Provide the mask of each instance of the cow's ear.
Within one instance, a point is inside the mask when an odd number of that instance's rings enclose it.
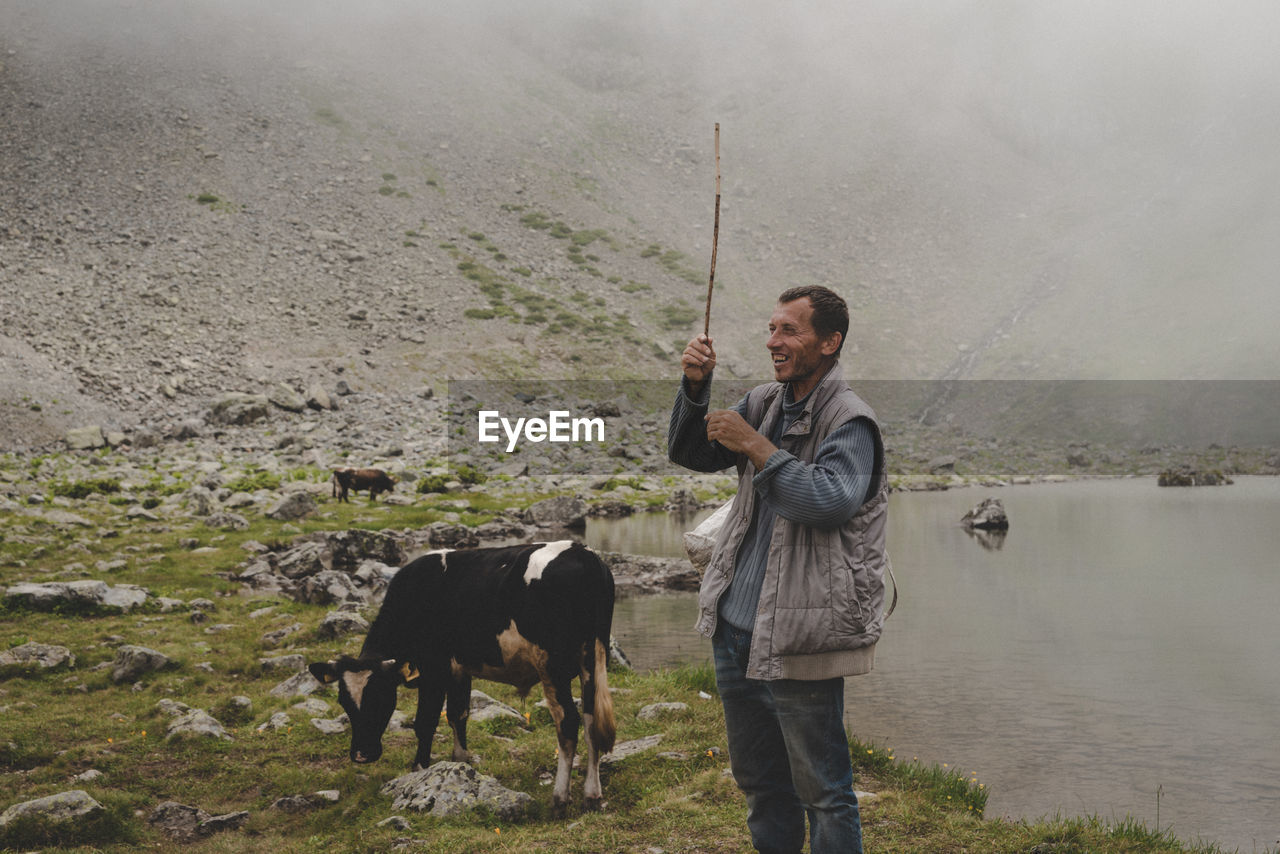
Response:
[[[336,661],[330,661],[326,662],[317,662],[310,664],[308,668],[313,677],[322,683],[329,684],[337,681],[339,677],[339,673],[336,666]]]
[[[406,661],[401,664],[400,671],[406,685],[410,685],[420,677],[420,671],[409,662]]]

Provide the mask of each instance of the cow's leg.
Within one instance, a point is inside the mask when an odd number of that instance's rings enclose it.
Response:
[[[471,676],[463,675],[451,680],[447,698],[446,716],[454,735],[452,759],[458,762],[470,762],[471,756],[467,748],[466,731],[469,714],[471,687]]]
[[[590,671],[585,663],[580,676],[582,689],[583,715],[584,720],[583,724],[587,749],[587,766],[584,784],[584,810],[600,810],[603,804],[602,787],[599,768],[601,754],[593,734],[593,725],[595,713],[595,684]]]
[[[553,788],[553,810],[558,815],[563,814],[570,800],[570,774],[576,750],[579,728],[581,720],[572,696],[572,673],[556,672],[543,679],[543,689],[557,730],[558,752],[557,771]]]
[[[412,766],[412,771],[422,770],[430,765],[430,755],[432,743],[445,697],[445,686],[443,682],[429,679],[424,676],[419,687],[419,700],[414,729],[418,744],[417,751]]]

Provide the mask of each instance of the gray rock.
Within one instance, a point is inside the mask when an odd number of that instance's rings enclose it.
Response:
[[[314,498],[307,492],[297,491],[286,496],[265,512],[267,516],[278,521],[292,521],[304,518],[315,513],[317,506]]]
[[[218,501],[208,489],[202,486],[194,486],[185,494],[188,511],[191,515],[199,517],[207,517],[212,515],[220,509]]]
[[[205,524],[207,527],[225,530],[244,530],[249,527],[249,523],[246,518],[238,514],[223,511],[215,513],[205,519]]]
[[[969,510],[960,520],[962,525],[968,529],[987,530],[1008,530],[1009,522],[1004,506],[999,498],[987,498]]]
[[[240,829],[250,817],[246,810],[217,816],[212,816],[204,810],[172,801],[167,801],[156,807],[148,818],[149,822],[175,841],[189,843],[222,831]]]
[[[345,714],[335,719],[328,719],[312,718],[309,723],[322,733],[328,735],[335,735],[343,733],[347,730],[349,723],[348,719]]]
[[[335,409],[334,401],[321,384],[317,383],[313,383],[308,389],[306,397],[306,405],[313,409],[321,411]]]
[[[112,681],[118,684],[124,682],[133,682],[143,675],[169,666],[172,662],[167,656],[153,649],[132,645],[126,645],[118,648],[113,662]]]
[[[588,507],[582,499],[575,496],[557,496],[534,503],[524,512],[524,522],[542,527],[554,527],[572,529],[585,528]]]
[[[40,583],[22,582],[6,589],[5,596],[8,601],[36,610],[51,610],[60,606],[91,609],[102,608],[124,612],[144,603],[148,595],[145,589],[132,585],[121,585],[113,587],[100,580],[84,579],[70,582],[54,582]]]
[[[72,790],[12,805],[0,814],[0,829],[19,818],[28,816],[41,818],[54,822],[72,821],[94,815],[103,809],[102,805],[82,790]]]
[[[256,731],[260,733],[264,732],[268,730],[275,731],[285,730],[292,725],[292,721],[286,713],[282,712],[275,712],[269,720],[257,726]]]
[[[320,683],[308,672],[304,670],[272,688],[270,694],[274,696],[305,696],[311,694],[320,687]]]
[[[481,691],[472,690],[470,698],[469,720],[474,722],[504,718],[516,720],[522,725],[527,725],[527,722],[522,714],[514,708],[493,698]]]
[[[647,705],[641,708],[637,714],[639,720],[649,721],[670,715],[688,711],[688,705],[682,702],[662,702]]]
[[[230,392],[222,395],[214,401],[205,419],[212,424],[230,426],[244,426],[268,418],[270,413],[268,396],[249,394],[238,392]]]
[[[458,815],[482,807],[502,820],[516,820],[527,812],[534,800],[527,793],[512,791],[500,785],[494,778],[483,775],[470,766],[462,763],[445,761],[435,763],[428,768],[395,778],[381,788],[381,793],[393,798],[393,809],[426,812],[434,816]]]
[[[307,662],[305,656],[298,654],[261,658],[257,659],[265,674],[280,671],[286,671],[292,673],[300,672],[306,668]]]
[[[86,450],[104,447],[107,443],[101,427],[97,425],[73,429],[67,432],[65,439],[68,448],[72,450]]]
[[[958,460],[954,455],[944,455],[930,460],[926,465],[927,471],[931,474],[953,474]]]
[[[307,405],[306,398],[290,385],[282,382],[277,384],[270,389],[267,394],[268,401],[278,407],[287,411],[299,413],[305,410]]]
[[[301,631],[302,627],[301,623],[295,623],[267,633],[262,636],[261,641],[263,645],[269,648],[276,648],[283,644],[286,639],[297,632]]]
[[[294,596],[295,600],[304,603],[321,605],[342,604],[348,602],[365,602],[367,598],[351,576],[334,570],[324,570],[314,575],[303,579],[298,585]],[[337,637],[360,629],[359,621],[348,620],[345,624],[337,624],[327,627],[322,623],[319,634],[328,637]],[[367,629],[368,624],[364,623],[363,629]],[[338,634],[327,634],[335,630]],[[324,622],[329,622],[328,616]]]
[[[601,758],[601,764],[610,764],[656,747],[664,737],[661,733],[648,736],[616,744],[611,752]]]
[[[206,710],[189,708],[175,715],[168,725],[167,730],[166,741],[187,737],[211,738],[221,740],[229,741],[233,739],[218,720],[214,719]]]
[[[43,669],[51,669],[65,665],[69,667],[75,667],[75,657],[67,647],[43,644],[35,642],[29,642],[0,652],[0,667],[10,666],[37,667]]]
[[[346,611],[332,611],[327,614],[317,629],[317,637],[324,639],[334,639],[351,634],[367,632],[369,628],[369,623],[357,613]]]

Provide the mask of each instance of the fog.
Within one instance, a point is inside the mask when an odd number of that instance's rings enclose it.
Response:
[[[844,289],[856,314],[851,335],[865,370],[881,378],[1275,378],[1280,361],[1280,300],[1273,285],[1280,256],[1279,56],[1269,43],[1280,22],[1280,7],[1270,2],[892,2],[810,2],[793,9],[773,2],[483,2],[165,2],[117,0],[71,3],[6,0],[0,18],[60,33],[68,64],[84,53],[189,58],[231,71],[249,58],[291,68],[307,63],[393,90],[396,104],[475,117],[472,145],[495,159],[495,182],[507,178],[497,134],[524,150],[542,141],[601,184],[600,198],[630,215],[644,233],[679,247],[700,265],[708,255],[713,194],[712,126],[722,123],[724,205],[719,260],[726,348],[750,350],[761,303],[787,285],[816,280]]]

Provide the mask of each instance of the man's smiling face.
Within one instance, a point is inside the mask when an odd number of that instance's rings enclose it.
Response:
[[[812,325],[813,308],[809,299],[805,298],[777,304],[769,323],[769,336],[766,345],[771,355],[777,382],[792,383],[792,396],[798,400],[808,394],[833,363],[841,340],[840,333],[832,333],[823,340]]]

